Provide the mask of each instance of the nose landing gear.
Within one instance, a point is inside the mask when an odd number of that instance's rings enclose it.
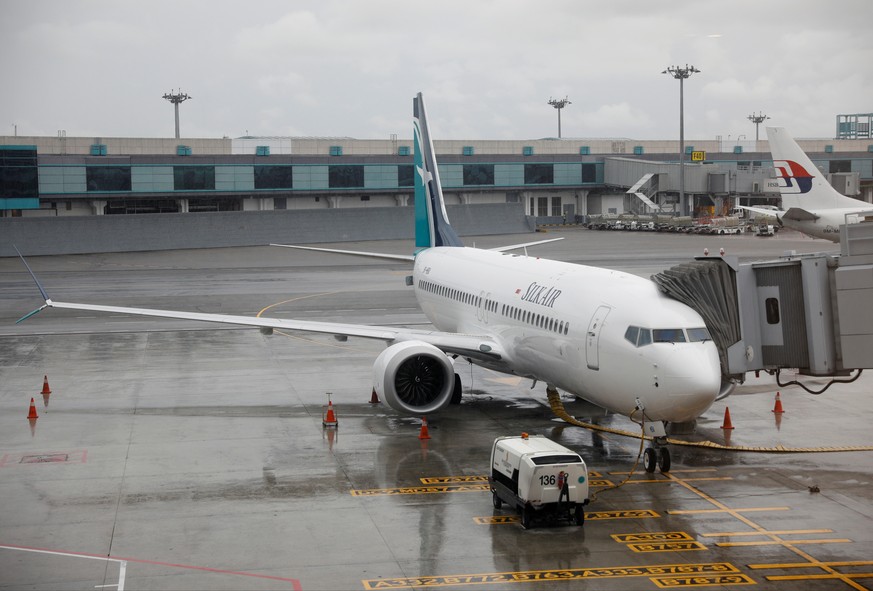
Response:
[[[649,473],[654,473],[656,467],[663,473],[669,473],[671,466],[671,459],[669,450],[666,446],[666,438],[663,438],[663,441],[659,441],[660,438],[655,438],[653,447],[649,447],[644,450],[643,459],[644,469]]]

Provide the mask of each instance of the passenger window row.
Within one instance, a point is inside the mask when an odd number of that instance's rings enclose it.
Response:
[[[418,288],[424,291],[477,307],[483,305],[486,310],[492,313],[499,313],[504,316],[557,334],[567,335],[569,331],[569,322],[553,318],[543,314],[538,314],[534,312],[505,304],[501,305],[496,301],[489,299],[484,299],[480,296],[476,296],[460,290],[449,288],[427,280],[419,280]]]

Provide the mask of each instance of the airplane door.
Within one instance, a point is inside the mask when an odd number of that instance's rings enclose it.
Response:
[[[587,368],[594,370],[599,370],[599,338],[602,325],[611,308],[607,306],[599,306],[595,312],[589,324],[586,339],[586,352]]]

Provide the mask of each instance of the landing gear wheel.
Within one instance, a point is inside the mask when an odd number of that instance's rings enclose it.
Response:
[[[655,471],[657,460],[657,454],[653,448],[646,448],[644,451],[643,460],[643,464],[646,472],[651,473]]]
[[[455,373],[454,376],[454,386],[452,395],[450,403],[456,405],[461,403],[462,395],[462,387],[461,380],[459,374]]]
[[[584,513],[582,505],[578,505],[575,510],[575,521],[576,525],[580,526],[584,525]]]
[[[523,507],[521,513],[521,524],[524,529],[530,529],[531,525],[532,517],[532,511],[526,507]]]
[[[664,447],[659,450],[658,457],[658,467],[661,473],[669,473],[671,466],[671,460],[670,453],[668,448]]]
[[[495,509],[501,509],[502,505],[502,501],[496,492],[492,492],[492,502]]]

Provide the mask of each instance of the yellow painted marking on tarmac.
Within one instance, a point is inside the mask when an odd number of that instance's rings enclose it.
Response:
[[[474,484],[467,485],[452,485],[436,486],[404,487],[377,489],[350,490],[351,496],[379,496],[402,495],[435,494],[441,494],[461,492],[481,492],[490,490],[488,485]]]
[[[668,552],[672,552],[694,550],[707,550],[706,546],[696,541],[668,541],[666,542],[632,543],[626,546],[634,552],[641,553]]]
[[[588,474],[589,479],[594,478],[602,478],[602,474],[598,472],[594,471],[589,471]]]
[[[653,479],[634,479],[630,480],[625,484],[648,484],[673,483],[673,480],[658,478]],[[683,478],[683,482],[717,481],[721,481],[732,480],[732,477],[701,477],[699,478]]]
[[[704,468],[700,469],[671,469],[670,474],[699,473],[706,472],[708,473],[717,472],[718,470],[714,468]],[[630,472],[622,471],[610,471],[609,474],[612,475],[625,475],[630,474]]]
[[[798,547],[799,542],[784,539],[770,532],[744,515],[750,509],[733,509],[694,486],[668,473],[664,475],[717,508],[717,512],[729,514],[750,528],[769,538],[773,542],[782,546],[787,550],[799,556],[810,563],[814,563],[828,574],[859,591],[865,591],[864,587],[853,581],[850,576],[838,572],[832,567],[817,561],[812,555]],[[751,508],[766,511],[774,510],[777,508]],[[670,511],[669,514],[681,514],[681,511]],[[692,512],[683,512],[688,515]]]
[[[733,509],[725,507],[718,509],[682,510],[668,510],[667,513],[673,515],[698,514],[730,513],[753,512],[784,511],[790,510],[790,507],[763,507],[741,508]],[[761,534],[767,534],[767,531],[757,528]]]
[[[783,563],[761,564],[748,564],[748,568],[756,570],[763,569],[775,569],[810,568],[823,566],[840,567],[850,567],[873,566],[873,561],[868,560],[864,561],[826,561],[810,563]]]
[[[843,580],[860,578],[873,578],[873,573],[838,573],[834,574],[820,574],[798,575],[774,575],[764,577],[769,581],[793,581],[808,580],[831,579],[839,579]],[[855,587],[864,591],[867,587]]]
[[[735,574],[731,575],[711,575],[684,577],[653,577],[649,579],[660,588],[670,588],[700,586],[725,586],[748,585],[757,585],[755,581],[746,575],[742,574]]]
[[[806,535],[816,533],[833,533],[833,530],[829,529],[809,529],[807,530],[768,530],[766,534],[778,535]],[[760,536],[765,534],[760,532],[751,532],[745,531],[743,532],[730,532],[712,533],[700,534],[704,537],[727,537],[750,536]]]
[[[465,483],[475,482],[476,483],[487,482],[487,476],[475,475],[473,476],[457,476],[435,477],[426,477],[420,478],[421,484],[442,484]]]
[[[586,520],[600,520],[623,519],[657,518],[661,515],[652,510],[623,510],[619,511],[610,511],[588,512],[585,513]]]
[[[730,563],[678,564],[597,568],[564,569],[556,570],[531,570],[525,571],[412,577],[390,578],[362,580],[365,591],[411,588],[539,582],[597,580],[606,578],[655,577],[660,579],[689,578],[713,575],[730,575],[739,574],[739,569]]]
[[[589,481],[589,486],[594,487],[612,487],[613,485],[612,481],[605,479],[593,479]]]
[[[723,547],[763,546],[772,545],[782,545],[789,544],[793,545],[802,544],[802,545],[813,544],[846,543],[853,543],[852,539],[830,539],[786,540],[776,539],[778,540],[756,541],[732,542],[727,542],[717,543],[716,546]]]
[[[668,541],[689,541],[695,539],[686,532],[646,532],[644,533],[622,534],[612,534],[611,536],[617,543],[659,542]]]
[[[517,523],[521,520],[518,515],[495,515],[491,516],[473,517],[474,523],[481,525],[493,525]]]
[[[634,510],[632,511],[617,511],[589,512],[585,513],[585,521],[600,520],[654,518],[661,516],[655,512],[648,510]],[[476,524],[483,525],[498,525],[516,523],[520,522],[520,517],[515,514],[509,514],[507,515],[498,515],[474,517],[473,520]]]

